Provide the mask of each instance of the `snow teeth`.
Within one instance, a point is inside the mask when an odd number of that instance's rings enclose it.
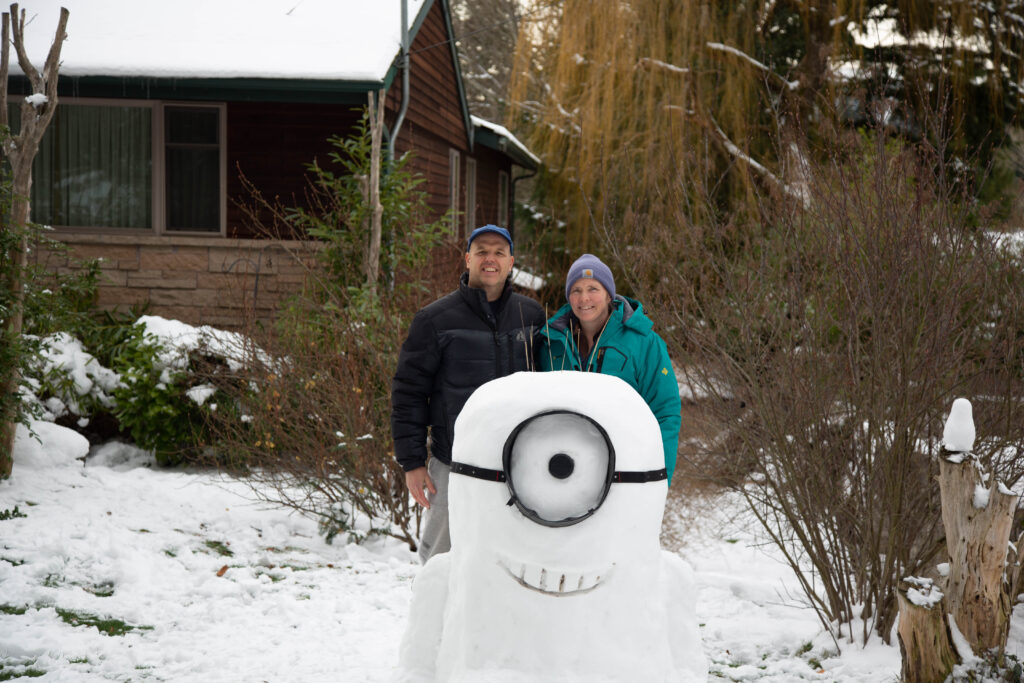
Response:
[[[558,597],[584,593],[592,590],[600,584],[602,579],[602,573],[584,573],[568,571],[563,572],[555,571],[536,565],[530,565],[501,558],[498,563],[511,577],[524,587],[544,594]]]
[[[522,576],[520,577],[522,582],[529,586],[537,589],[544,590],[542,583],[545,571],[544,569],[538,566],[527,566]]]

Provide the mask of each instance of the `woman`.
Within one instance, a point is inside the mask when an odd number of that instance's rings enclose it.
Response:
[[[584,254],[571,265],[566,280],[566,295],[568,303],[558,310],[542,331],[540,365],[543,370],[579,370],[614,375],[626,381],[644,398],[660,424],[667,472],[670,481],[675,465],[679,433],[681,404],[676,380],[664,341],[654,332],[651,320],[645,315],[639,302],[616,294],[614,280],[610,269],[594,255]]]

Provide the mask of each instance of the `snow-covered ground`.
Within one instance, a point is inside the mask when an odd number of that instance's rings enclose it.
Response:
[[[86,441],[71,431],[42,421],[34,425],[42,443],[20,436],[12,478],[0,485],[0,539],[0,681],[35,672],[43,681],[388,681],[392,675],[418,565],[415,555],[397,541],[376,539],[362,545],[324,544],[312,520],[254,502],[246,485],[208,473],[156,469],[149,455],[127,445],[107,444],[89,452]],[[714,500],[672,501],[665,523],[664,546],[681,553],[696,569],[699,591],[697,610],[713,680],[757,681],[898,681],[899,650],[874,640],[865,647],[843,643],[840,657],[812,611],[803,606],[794,576],[757,539],[734,503],[719,497]],[[1014,624],[1010,652],[1022,651],[1021,629]]]

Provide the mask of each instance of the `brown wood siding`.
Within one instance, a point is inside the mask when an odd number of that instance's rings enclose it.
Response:
[[[421,187],[430,196],[430,205],[439,215],[448,209],[449,149],[454,148],[460,152],[462,167],[460,177],[464,189],[465,158],[468,153],[468,138],[462,111],[456,72],[443,14],[442,3],[435,1],[411,46],[410,91],[408,110],[396,144],[396,153],[401,154],[410,149],[415,150],[416,158],[413,168],[425,176],[425,181]],[[387,101],[390,111],[397,112],[401,102],[401,78],[397,77],[389,93]]]
[[[477,145],[474,150],[474,156],[477,160],[476,201],[476,221],[479,226],[489,223],[496,224],[498,220],[498,177],[499,171],[504,171],[509,174],[510,182],[512,175],[512,165],[508,157],[496,151]]]
[[[349,133],[360,115],[347,105],[325,105],[228,102],[228,237],[249,237],[254,235],[236,202],[245,197],[237,172],[244,174],[267,197],[279,197],[288,204],[301,203],[306,166],[315,156],[324,158],[330,149],[326,139],[332,135]],[[453,148],[460,152],[460,201],[465,199],[465,160],[468,154],[468,138],[462,111],[455,69],[441,2],[434,2],[411,47],[411,67],[409,104],[396,146],[396,154],[415,150],[409,169],[425,178],[419,189],[427,193],[429,205],[438,217],[449,209],[449,150]],[[402,86],[400,73],[386,96],[386,124],[393,127],[401,104]],[[489,173],[482,163],[478,168],[478,176]]]
[[[350,105],[228,102],[227,169],[227,237],[252,237],[254,233],[236,202],[248,201],[238,174],[243,175],[256,186],[266,198],[278,197],[287,205],[300,204],[305,186],[306,165],[316,158],[323,164],[327,163],[327,155],[333,148],[326,140],[333,135],[348,135],[360,116]]]

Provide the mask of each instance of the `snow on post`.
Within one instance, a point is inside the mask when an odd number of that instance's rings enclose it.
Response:
[[[1018,497],[984,471],[976,456],[971,453],[976,436],[970,401],[959,397],[954,402],[945,426],[939,477],[943,521],[950,567],[946,591],[949,610],[958,628],[975,652],[1000,647],[1006,643],[1012,598],[1003,587],[1011,527]],[[1008,577],[1010,587],[1017,583],[1014,577]]]
[[[973,450],[976,433],[972,412],[972,406],[969,400],[962,398],[958,398],[953,403],[951,410],[944,427],[943,436],[943,446],[945,450],[954,453],[968,453]]]

